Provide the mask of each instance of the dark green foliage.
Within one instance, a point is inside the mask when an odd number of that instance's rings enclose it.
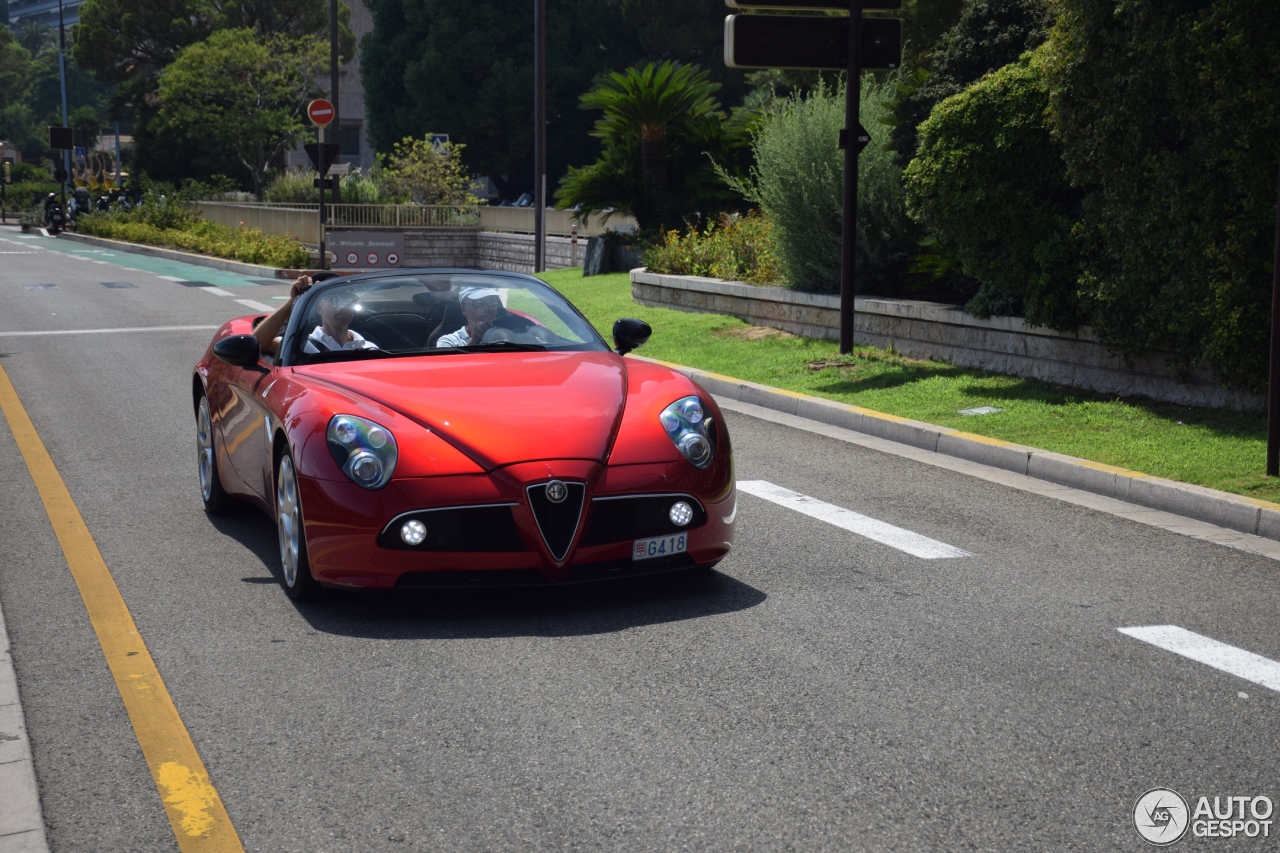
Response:
[[[532,5],[522,0],[366,0],[376,24],[361,46],[362,72],[368,99],[369,130],[373,147],[384,154],[401,138],[439,131],[468,146],[468,164],[497,182],[504,196],[511,198],[532,187],[533,143],[533,74]],[[724,68],[720,55],[725,11],[722,0],[548,0],[548,184],[553,186],[569,167],[593,162],[601,149],[590,137],[593,117],[578,109],[578,99],[599,73],[659,58],[702,64],[710,71],[712,81],[725,84],[724,96],[738,98],[742,87],[742,74]]]
[[[894,129],[890,141],[903,166],[915,156],[917,144],[916,128],[927,119],[934,105],[946,98],[959,93],[986,74],[1015,61],[1024,53],[1037,47],[1046,40],[1053,18],[1049,0],[967,0],[957,24],[944,34],[929,54],[922,58],[923,66],[928,73],[902,79],[894,109]]]
[[[202,41],[218,30],[250,28],[262,36],[281,35],[297,38],[321,36],[328,41],[329,0],[87,0],[80,9],[80,21],[74,29],[74,63],[68,62],[69,75],[73,65],[91,71],[98,79],[114,85],[110,113],[131,116],[135,126],[135,162],[138,168],[162,179],[176,182],[213,173],[234,174],[245,172],[233,153],[196,136],[173,132],[155,124],[160,71],[171,65],[183,49]],[[355,51],[355,37],[349,28],[350,8],[339,1],[339,56],[350,57]],[[105,119],[107,109],[98,110]]]
[[[1082,234],[1091,253],[1083,283],[1094,294],[1094,324],[1104,339],[1126,353],[1155,348],[1171,351],[1185,364],[1209,366],[1234,387],[1256,391],[1265,387],[1277,177],[1280,155],[1280,3],[1261,0],[1062,0],[1062,18],[1054,37],[1049,68],[1052,128],[1063,141],[1070,178],[1086,191]]]
[[[560,207],[579,206],[590,213],[610,208],[635,216],[642,229],[678,227],[686,221],[711,219],[739,197],[727,191],[715,173],[714,163],[731,161],[747,145],[750,117],[741,113],[729,119],[714,96],[720,85],[709,82],[705,69],[669,61],[599,76],[594,87],[581,97],[582,109],[604,112],[591,133],[604,141],[604,152],[596,163],[578,170],[571,166],[556,195]]]
[[[1072,229],[1079,218],[1079,192],[1068,187],[1060,146],[1050,135],[1043,120],[1049,98],[1038,55],[1032,54],[989,75],[963,92],[939,103],[919,129],[919,152],[906,171],[909,209],[920,222],[959,263],[963,273],[981,282],[981,288],[966,310],[983,317],[994,314],[1024,316],[1029,323],[1064,330],[1076,327],[1084,319],[1077,290],[1080,263]]]

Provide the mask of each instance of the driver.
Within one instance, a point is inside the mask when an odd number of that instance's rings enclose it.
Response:
[[[503,311],[500,295],[496,289],[483,287],[472,287],[461,290],[458,303],[466,320],[466,326],[450,334],[442,335],[436,342],[436,347],[453,347],[482,342],[483,337],[493,326],[496,319]]]
[[[322,323],[311,332],[304,345],[303,352],[310,353],[330,352],[344,350],[378,349],[376,345],[349,328],[357,312],[358,295],[348,289],[338,289],[322,294],[316,307]]]

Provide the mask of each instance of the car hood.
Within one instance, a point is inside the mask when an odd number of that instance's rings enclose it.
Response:
[[[436,433],[488,471],[506,465],[545,459],[605,460],[620,422],[626,394],[626,371],[623,359],[610,352],[535,352],[454,354],[315,365],[297,369],[393,409]]]

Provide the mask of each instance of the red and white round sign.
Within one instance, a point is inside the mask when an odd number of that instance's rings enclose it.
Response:
[[[369,253],[366,258],[366,262],[370,265],[375,266],[379,264],[379,255],[375,253]]]
[[[393,252],[388,254],[386,260],[389,265],[396,265],[399,263],[399,259],[398,254]]]
[[[359,257],[358,253],[354,252],[348,252],[346,256],[346,262],[351,265],[357,264],[359,261]]]
[[[307,109],[307,115],[312,124],[321,127],[326,126],[334,121],[335,115],[335,110],[333,104],[325,99],[316,99],[309,103]]]

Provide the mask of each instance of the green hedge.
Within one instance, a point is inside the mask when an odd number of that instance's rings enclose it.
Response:
[[[281,268],[307,268],[310,255],[306,246],[291,238],[265,234],[257,229],[226,227],[202,219],[184,223],[183,228],[166,228],[128,218],[129,214],[97,214],[81,217],[75,225],[79,233],[137,243],[175,248],[216,257]]]

